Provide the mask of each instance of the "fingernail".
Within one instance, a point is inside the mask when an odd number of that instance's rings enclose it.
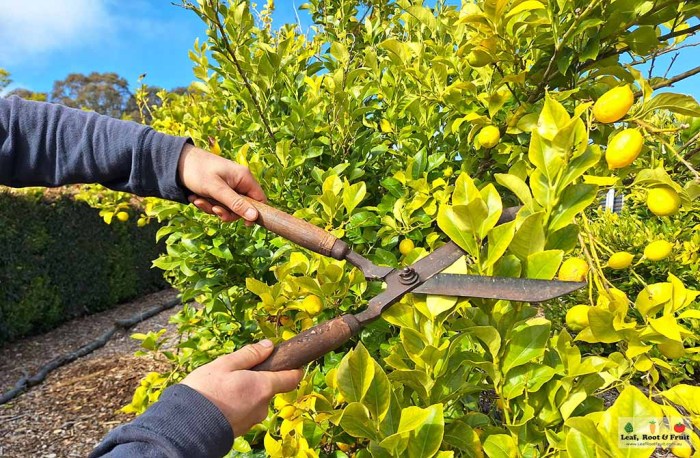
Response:
[[[267,348],[271,347],[274,345],[272,341],[268,339],[265,339],[261,341],[260,340],[259,345],[260,345]]]
[[[246,210],[243,216],[244,216],[244,218],[250,221],[254,221],[257,217],[257,212],[254,208],[250,208]]]

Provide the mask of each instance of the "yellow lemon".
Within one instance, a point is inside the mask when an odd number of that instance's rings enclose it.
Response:
[[[295,417],[297,409],[292,405],[288,405],[284,407],[279,411],[278,416],[286,420],[289,420]]]
[[[302,309],[311,315],[315,315],[321,312],[322,308],[323,308],[323,304],[321,300],[318,296],[314,295],[310,295],[305,297],[301,305]]]
[[[593,107],[593,115],[596,121],[603,123],[613,123],[623,118],[628,112],[634,102],[634,95],[629,85],[625,85],[611,89],[601,96],[596,102]]]
[[[610,169],[622,168],[632,164],[639,155],[642,149],[644,143],[644,139],[641,133],[636,129],[625,129],[614,135],[610,140],[608,144],[605,156],[607,164]]]
[[[497,145],[500,139],[500,132],[497,127],[492,125],[488,125],[481,129],[477,136],[478,141],[483,147],[487,148],[491,148]]]
[[[558,278],[563,281],[584,281],[589,270],[588,262],[580,258],[570,258],[563,262],[560,268]]]
[[[678,212],[681,202],[680,197],[676,191],[669,187],[663,187],[651,188],[647,195],[647,206],[651,212],[658,216],[668,216],[676,214]]]
[[[588,312],[591,306],[583,305],[577,305],[572,307],[567,311],[565,321],[567,325],[571,330],[576,331],[580,331],[589,325]]]
[[[664,240],[658,240],[653,242],[646,246],[644,250],[644,256],[648,259],[652,261],[659,261],[664,259],[669,256],[673,248],[673,244]]]
[[[676,457],[685,458],[691,458],[693,450],[691,446],[685,441],[682,445],[674,446],[670,448],[671,453]]]
[[[476,48],[467,55],[467,61],[471,67],[482,67],[487,65],[493,62],[491,55],[484,49],[480,48]]]
[[[147,223],[148,222],[146,218],[142,217],[138,219],[137,224],[138,227],[144,227]]]
[[[412,251],[415,247],[414,243],[412,240],[408,239],[404,239],[400,242],[399,246],[399,250],[401,254],[405,256]]]
[[[634,256],[632,254],[623,251],[614,253],[608,260],[608,267],[617,270],[624,269],[630,266],[633,260]]]
[[[278,396],[275,396],[273,404],[275,409],[279,411],[291,404],[281,395],[276,395]]]
[[[443,176],[447,178],[451,177],[453,175],[454,171],[452,167],[448,167],[443,170]]]
[[[129,214],[128,213],[124,211],[121,211],[116,214],[117,219],[122,222],[126,222],[129,218]]]

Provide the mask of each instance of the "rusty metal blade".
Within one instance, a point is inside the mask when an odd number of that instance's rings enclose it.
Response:
[[[416,293],[465,297],[508,300],[526,302],[541,302],[567,294],[586,286],[586,282],[570,282],[566,281],[525,279],[501,277],[492,277],[456,274],[438,274],[416,288],[411,292]]]

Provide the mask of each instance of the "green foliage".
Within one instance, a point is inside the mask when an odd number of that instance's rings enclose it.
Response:
[[[257,21],[246,2],[186,4],[208,25],[208,40],[192,50],[198,93],[164,96],[162,107],[154,110],[153,127],[192,139],[251,168],[274,205],[333,233],[379,264],[398,267],[415,261],[451,238],[468,253],[448,270],[457,273],[553,279],[565,257],[584,255],[591,266],[588,291],[574,299],[590,304],[589,325],[574,335],[542,316],[542,309],[574,305],[571,299],[536,306],[505,301],[407,295],[359,335],[356,341],[310,366],[299,390],[278,396],[267,420],[244,438],[252,448],[276,456],[597,456],[616,418],[625,416],[639,395],[632,383],[655,392],[673,379],[675,361],[697,362],[697,341],[691,330],[698,311],[693,273],[698,263],[692,251],[696,229],[686,216],[699,208],[690,134],[672,122],[691,125],[700,114],[698,103],[688,96],[652,93],[661,80],[645,80],[635,65],[671,45],[665,29],[682,30],[700,11],[695,1],[654,6],[645,1],[483,1],[430,8],[418,1],[326,2],[311,0],[305,7],[316,24],[308,37],[292,25],[272,30],[269,3]],[[186,298],[196,298],[204,307],[186,308],[174,318],[183,337],[176,351],[162,352],[173,364],[168,383],[221,354],[266,336],[278,342],[331,317],[360,310],[381,289],[345,263],[310,253],[257,227],[222,223],[189,207],[161,202],[148,214],[168,223],[159,232],[168,250],[156,263]],[[639,194],[662,184],[680,193],[683,207],[677,219],[658,219],[659,231],[681,229],[690,248],[633,283],[611,276],[600,261],[606,234],[617,230],[590,208],[611,185]],[[625,82],[641,92],[631,111],[616,125],[597,124],[590,113],[594,98]],[[629,125],[644,131],[646,147],[636,163],[611,172],[602,158],[610,136]],[[499,127],[498,144],[482,145],[476,134],[486,125]],[[161,385],[142,391],[128,409],[141,411]],[[521,205],[514,222],[495,226],[505,207]],[[620,391],[619,407],[605,411],[601,394]],[[323,301],[321,313],[311,313],[301,304],[311,294]],[[664,399],[644,401],[649,413],[667,412]],[[406,237],[415,243],[412,251],[401,254],[397,244]],[[163,342],[153,335],[144,349],[158,352]],[[635,60],[630,66],[620,62],[621,48]],[[642,229],[652,217],[635,214]]]
[[[165,286],[157,270],[150,269],[152,259],[160,252],[153,240],[156,229],[155,224],[138,230],[134,223],[121,223],[107,226],[93,209],[66,196],[43,199],[41,194],[0,192],[0,314],[0,342],[10,341],[29,334],[48,330],[73,317],[104,310],[118,303]]]

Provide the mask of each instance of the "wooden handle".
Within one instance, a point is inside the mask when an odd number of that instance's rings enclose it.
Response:
[[[251,369],[257,371],[279,371],[299,368],[312,361],[339,347],[346,342],[362,328],[355,316],[347,314],[327,321],[305,331],[277,346],[269,358]]]
[[[305,248],[309,249],[325,256],[330,256],[339,260],[344,259],[350,248],[346,243],[320,228],[308,222],[293,216],[275,208],[255,200],[245,197],[247,201],[257,209],[259,214],[256,222],[268,230],[285,238]]]

